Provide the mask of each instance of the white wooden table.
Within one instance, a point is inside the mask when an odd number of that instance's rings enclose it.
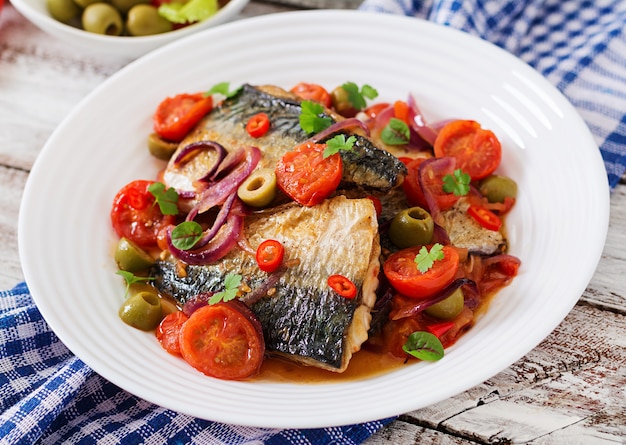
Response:
[[[612,194],[610,227],[604,253],[593,279],[573,310],[553,333],[523,358],[494,377],[464,393],[426,408],[405,414],[368,440],[367,444],[496,444],[521,443],[544,444],[626,444],[626,184],[622,182]],[[23,280],[17,245],[17,222],[21,197],[31,166],[47,138],[73,107],[95,87],[129,61],[125,60],[103,61],[71,48],[44,34],[25,19],[6,1],[0,17],[0,289],[8,289]],[[326,7],[356,8],[361,0],[282,0],[269,2],[253,1],[243,10],[241,17],[298,9]]]

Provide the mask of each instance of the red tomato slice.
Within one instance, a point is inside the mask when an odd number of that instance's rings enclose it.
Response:
[[[500,218],[495,214],[489,210],[485,208],[473,205],[468,208],[468,214],[474,219],[483,227],[489,230],[497,231],[501,228],[502,222]]]
[[[317,205],[335,191],[341,180],[343,169],[343,164],[339,154],[334,154],[324,159],[323,154],[326,145],[307,142],[286,153],[279,161],[275,169],[278,185],[287,195],[300,204],[307,206]]]
[[[212,97],[203,95],[205,93],[188,94],[185,93],[164,99],[159,105],[153,117],[153,127],[155,132],[164,139],[176,142],[181,141],[190,130],[212,109],[213,105]]]
[[[474,180],[482,179],[493,173],[500,163],[502,154],[501,144],[493,132],[481,128],[480,124],[471,120],[456,120],[445,125],[439,132],[434,144],[434,152],[436,157],[443,157],[450,156],[456,158],[458,167],[470,176]]]
[[[155,333],[157,339],[168,353],[175,355],[180,355],[180,350],[179,335],[182,327],[189,317],[181,311],[177,311],[169,314],[165,316],[159,325]]]
[[[246,130],[251,137],[256,138],[260,137],[266,134],[270,127],[270,121],[268,115],[265,113],[258,113],[249,119],[246,126]]]
[[[276,271],[282,264],[284,256],[285,250],[282,244],[276,240],[264,240],[258,247],[256,253],[256,260],[259,267],[262,271],[270,273]]]
[[[373,104],[364,109],[363,112],[369,119],[376,119],[377,116],[383,111],[390,107],[390,103],[376,103],[378,104]]]
[[[329,276],[327,281],[329,286],[338,294],[343,297],[350,299],[354,298],[357,293],[357,289],[354,283],[348,278],[342,275],[337,274]]]
[[[110,215],[113,226],[118,236],[127,238],[144,248],[156,247],[159,232],[163,227],[175,223],[175,215],[163,215],[148,188],[154,182],[146,180],[135,180],[122,188],[117,194],[114,199]]]
[[[301,82],[294,86],[290,91],[298,96],[304,100],[310,100],[318,102],[325,106],[326,108],[330,108],[332,104],[332,100],[330,95],[326,89],[320,85],[316,84]]]
[[[439,210],[445,210],[450,208],[460,199],[452,193],[448,193],[443,190],[443,177],[454,172],[454,168],[442,170],[436,170],[430,167],[426,166],[426,170],[422,172],[424,184],[434,198]],[[425,209],[430,210],[427,202],[419,179],[420,171],[420,165],[429,158],[417,158],[410,161],[406,164],[408,173],[402,184],[403,189],[409,203],[413,206],[419,206]]]
[[[239,380],[253,376],[258,372],[262,364],[265,351],[265,346],[260,323],[252,311],[239,301],[234,300],[230,302],[204,306],[196,310],[183,325],[180,334],[180,349],[182,357],[192,366],[204,374],[222,379]]]
[[[392,287],[405,296],[413,298],[426,298],[434,295],[454,280],[459,264],[459,255],[455,248],[448,246],[443,246],[444,259],[434,261],[433,265],[430,269],[423,273],[419,271],[414,260],[422,246],[416,246],[396,252],[389,256],[383,266],[383,270]],[[431,246],[425,246],[430,250]]]

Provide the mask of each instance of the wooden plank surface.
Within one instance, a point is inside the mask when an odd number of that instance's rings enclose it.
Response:
[[[596,272],[579,302],[551,335],[519,361],[480,385],[447,400],[404,415],[368,440],[367,445],[396,444],[502,444],[506,443],[555,444],[611,444],[626,443],[626,232],[626,184],[620,184],[611,196],[611,217],[606,246]],[[0,15],[0,191],[0,289],[9,289],[23,279],[17,247],[17,225],[20,201],[30,168],[49,135],[78,102],[105,79],[127,63],[123,60],[103,61],[46,37],[8,4]],[[276,12],[323,7],[355,8],[361,1],[299,0],[253,1],[242,11],[241,18]]]

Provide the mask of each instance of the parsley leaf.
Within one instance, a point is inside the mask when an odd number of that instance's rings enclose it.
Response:
[[[440,340],[434,335],[428,332],[422,331],[417,331],[410,334],[402,348],[407,353],[419,359],[429,361],[439,361],[444,355],[444,348]]]
[[[224,281],[224,285],[225,289],[212,295],[208,302],[210,304],[215,304],[221,301],[227,302],[236,298],[238,294],[240,283],[241,285],[242,275],[230,273],[226,275]]]
[[[456,169],[452,174],[448,174],[443,177],[443,190],[448,193],[454,193],[455,196],[463,196],[468,194],[470,189],[469,185],[471,181],[471,178],[469,174],[465,173],[460,169]]]
[[[381,133],[381,138],[384,143],[388,145],[403,145],[408,143],[410,138],[410,131],[408,125],[403,121],[394,117],[390,119],[387,125],[383,129]]]
[[[318,133],[329,127],[332,123],[331,117],[321,116],[324,111],[324,107],[320,103],[308,100],[306,100],[301,102],[301,112],[299,118],[301,128],[308,134]]]
[[[366,107],[366,99],[372,99],[377,98],[378,94],[377,90],[370,86],[366,84],[360,89],[356,83],[352,82],[345,82],[341,87],[347,92],[349,101],[356,110],[360,111]]]
[[[422,246],[419,252],[416,256],[414,260],[416,264],[419,271],[424,273],[430,269],[433,265],[435,261],[439,260],[444,259],[443,247],[440,243],[435,243],[431,248],[429,252],[426,246]]]
[[[148,187],[148,191],[153,195],[156,201],[155,201],[159,206],[160,210],[163,215],[176,215],[179,213],[177,205],[179,197],[175,189],[171,187],[166,189],[164,184],[160,182],[155,182]]]
[[[123,277],[126,283],[126,296],[128,293],[131,285],[140,282],[150,281],[156,279],[153,277],[139,277],[135,275],[131,272],[123,270],[119,270],[115,273]]]
[[[172,231],[171,236],[174,247],[181,250],[189,250],[202,238],[203,230],[199,223],[193,221],[186,221],[177,225]]]
[[[214,94],[219,94],[224,96],[227,98],[233,97],[235,95],[243,88],[240,86],[231,91],[229,82],[222,82],[215,85],[203,95],[208,96]]]
[[[341,134],[335,136],[327,141],[326,142],[326,147],[323,153],[323,157],[326,158],[333,155],[337,153],[341,150],[350,151],[353,147],[356,140],[356,136],[351,136],[346,140],[345,135]]]

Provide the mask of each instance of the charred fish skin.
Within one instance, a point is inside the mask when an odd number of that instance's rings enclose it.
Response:
[[[231,147],[235,148],[244,145],[254,145],[260,148],[264,155],[259,167],[274,167],[276,163],[283,155],[312,137],[300,128],[299,118],[301,111],[300,101],[289,93],[277,87],[271,86],[256,87],[245,83],[236,95],[227,99],[204,118],[196,129],[181,145],[200,140],[215,140],[227,148]],[[341,151],[344,169],[341,187],[358,187],[386,192],[401,184],[407,172],[405,165],[390,153],[375,146],[371,140],[360,134],[349,133],[357,138],[352,151]],[[271,129],[264,137],[255,139],[249,136],[244,129],[249,118],[261,112],[266,113],[271,120]],[[324,117],[329,117],[334,122],[338,118],[325,112]]]

